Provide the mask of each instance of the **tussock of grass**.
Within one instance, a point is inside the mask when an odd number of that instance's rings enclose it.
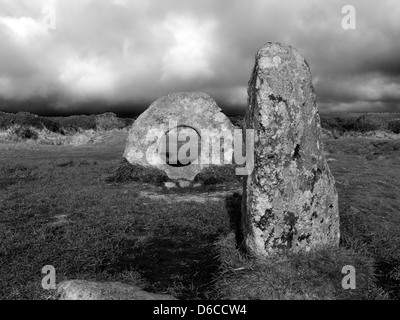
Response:
[[[373,260],[369,257],[344,248],[328,248],[304,254],[289,254],[284,256],[274,257],[263,260],[259,260],[243,256],[236,247],[235,235],[231,233],[228,237],[222,239],[216,244],[220,253],[219,258],[221,262],[221,274],[216,284],[221,299],[280,300],[341,299],[380,299],[387,298],[374,284],[374,273]],[[345,275],[341,273],[342,267],[350,264],[356,268],[356,290],[343,290],[341,283]]]
[[[161,185],[164,182],[168,181],[168,177],[165,172],[159,169],[152,167],[146,167],[138,165],[133,165],[129,163],[126,159],[123,159],[119,166],[111,176],[107,177],[106,182],[122,182],[135,181],[145,183],[152,183],[157,185]]]
[[[107,182],[123,182],[134,181],[159,185],[163,184],[165,182],[170,180],[164,171],[153,167],[147,167],[139,165],[132,165],[125,159],[123,159],[118,167],[113,174],[106,179]],[[216,166],[218,165],[212,165],[205,168],[195,177],[194,182],[199,182],[207,186],[229,182],[239,181],[240,177],[236,176],[235,171],[235,167],[232,165]]]
[[[84,160],[71,160],[57,161],[56,160],[55,165],[59,167],[80,166],[97,165],[97,161],[82,159]]]
[[[36,180],[39,176],[39,171],[37,166],[29,166],[18,164],[14,165],[10,165],[0,166],[0,190],[9,186],[23,182],[26,183]]]
[[[388,122],[388,129],[392,132],[396,134],[400,134],[400,119],[395,119]]]
[[[2,165],[0,168],[0,172],[3,173],[8,174],[12,174],[16,172],[23,171],[27,171],[31,169],[33,167],[18,163],[16,164],[12,164]]]

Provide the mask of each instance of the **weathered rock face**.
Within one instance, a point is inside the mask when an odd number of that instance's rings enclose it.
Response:
[[[169,178],[193,180],[196,175],[206,166],[210,164],[217,164],[232,163],[234,127],[230,121],[221,111],[214,100],[208,95],[202,92],[185,92],[172,94],[160,98],[151,104],[149,108],[136,119],[130,130],[124,156],[130,163],[156,167],[165,171]],[[187,149],[191,157],[187,157],[187,163],[180,163],[181,157],[176,156],[179,152]],[[211,146],[221,146],[221,137],[225,137],[222,146],[217,153]],[[188,137],[185,141],[178,142],[177,136]],[[172,151],[166,147],[171,142],[174,147]],[[185,147],[185,142],[191,142]]]
[[[160,294],[154,294],[143,291],[138,287],[116,282],[91,282],[83,280],[68,280],[60,283],[57,287],[57,291],[60,300],[177,300],[173,296]]]
[[[279,43],[268,43],[256,54],[256,60],[248,90],[248,109],[246,115],[246,129],[255,129],[255,144],[254,148],[255,160],[254,169],[245,182],[242,207],[243,214],[242,229],[247,249],[258,256],[266,256],[287,251],[295,252],[306,251],[324,245],[338,245],[339,234],[338,198],[333,176],[331,174],[324,155],[322,146],[320,120],[315,100],[315,95],[308,63],[293,47]]]

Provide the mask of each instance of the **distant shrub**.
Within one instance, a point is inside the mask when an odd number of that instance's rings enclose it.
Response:
[[[351,131],[364,132],[378,130],[386,129],[385,123],[378,115],[374,114],[365,114],[357,118],[349,116],[349,117],[322,118],[321,119],[321,127],[330,130],[337,130],[340,132]]]
[[[356,126],[357,128],[357,120],[353,118],[342,118],[338,117],[337,120],[339,124],[343,131],[357,131]]]
[[[52,132],[63,133],[61,126],[56,122],[48,118],[42,117],[32,114],[28,112],[18,112],[17,114],[2,112],[0,112],[0,129],[6,130],[11,127],[16,125],[22,127],[31,127],[40,130],[46,129]]]
[[[400,119],[395,119],[388,122],[388,130],[389,130],[394,133],[396,134],[400,134]]]
[[[350,131],[355,131],[356,129],[356,119],[352,118],[348,117],[350,118],[334,117],[336,118],[321,118],[321,127],[330,130],[338,130],[339,132]]]
[[[343,130],[343,128],[341,124],[343,121],[343,119],[337,117],[335,118],[330,118],[332,117],[326,118],[322,118],[321,116],[321,127],[330,130],[336,129],[341,130]]]
[[[50,131],[56,133],[64,134],[64,130],[61,128],[60,124],[47,118],[41,118],[41,121],[44,127]]]
[[[19,139],[25,140],[29,139],[36,140],[38,139],[38,133],[32,129],[27,127],[19,126],[21,127],[17,127],[13,130],[13,134]]]
[[[363,132],[378,130],[384,129],[384,124],[383,120],[376,115],[372,114],[366,114],[359,117],[356,122],[355,129],[356,131]]]
[[[338,125],[337,121],[333,118],[322,118],[322,116],[320,120],[321,122],[321,127],[325,129],[332,129],[338,126]]]
[[[76,132],[80,130],[95,130],[96,128],[96,119],[94,115],[72,115],[74,116],[52,118],[53,121],[57,122],[60,126],[62,128],[66,131],[69,132]]]
[[[14,121],[12,114],[3,112],[0,112],[0,129],[6,130],[13,125]]]
[[[0,111],[0,130],[6,130],[14,126],[29,127],[39,130],[47,129],[52,132],[61,134],[70,133],[74,133],[81,130],[104,130],[121,129],[128,126],[131,126],[135,119],[130,118],[122,119],[118,118],[115,114],[110,112],[98,115],[76,115],[64,117],[43,117],[27,112],[9,113]]]
[[[121,119],[124,123],[124,127],[128,127],[133,126],[131,125],[135,122],[135,118],[121,118],[120,121]]]
[[[245,121],[245,117],[243,116],[232,116],[228,117],[234,126],[236,126],[242,128],[243,124],[244,126]]]
[[[125,127],[125,122],[118,118],[117,118],[116,114],[109,112],[108,113],[100,114],[101,115],[96,115],[96,129],[101,130],[106,130],[104,131],[115,129],[121,129]]]

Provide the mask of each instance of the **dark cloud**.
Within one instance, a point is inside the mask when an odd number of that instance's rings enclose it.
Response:
[[[212,95],[227,112],[243,111],[246,103],[246,88],[254,62],[255,53],[266,41],[279,41],[294,45],[307,60],[311,69],[321,110],[400,111],[400,41],[398,35],[400,28],[400,4],[397,0],[369,1],[356,0],[351,3],[356,8],[357,30],[344,30],[341,26],[343,6],[349,4],[345,1],[325,2],[318,1],[218,0],[187,1],[173,0],[71,0],[67,1],[35,0],[0,0],[0,86],[1,108],[17,109],[24,108],[39,110],[42,104],[43,112],[68,113],[106,111],[110,109],[119,113],[133,114],[141,111],[152,101],[162,95],[178,91],[204,91]],[[49,4],[56,8],[56,30],[47,30],[41,25],[42,7]]]

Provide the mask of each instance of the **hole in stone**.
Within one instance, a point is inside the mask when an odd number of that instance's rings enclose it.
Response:
[[[201,147],[200,135],[198,134],[196,130],[188,126],[179,126],[173,129],[172,129],[165,134],[161,142],[161,151],[160,153],[163,160],[167,164],[173,167],[182,167],[187,166],[194,162],[198,157],[200,155]]]

